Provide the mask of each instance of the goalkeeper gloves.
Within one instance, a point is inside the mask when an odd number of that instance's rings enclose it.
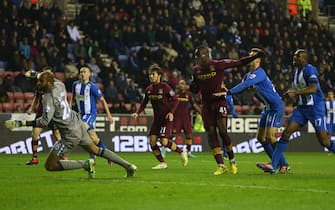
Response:
[[[9,119],[11,120],[6,120],[5,123],[5,127],[11,130],[15,128],[17,128],[21,127],[26,126],[26,121],[24,120],[17,120]]]

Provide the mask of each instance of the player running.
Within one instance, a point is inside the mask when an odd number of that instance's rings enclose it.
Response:
[[[109,110],[108,105],[101,92],[96,84],[90,81],[91,71],[89,67],[81,67],[80,70],[80,80],[74,82],[72,88],[72,98],[70,99],[71,105],[70,103],[71,108],[75,103],[77,105],[77,109],[82,118],[83,122],[85,122],[86,128],[87,126],[87,131],[94,143],[99,147],[106,148],[106,146],[102,140],[98,136],[95,130],[94,124],[97,116],[97,99],[102,103],[108,119],[110,123],[113,123],[113,119],[111,115]],[[90,157],[93,161],[95,159],[95,155],[90,153]],[[110,166],[113,162],[109,162]]]
[[[296,67],[293,80],[293,89],[288,90],[285,94],[285,96],[291,99],[297,97],[298,103],[288,121],[288,124],[277,144],[272,156],[272,163],[259,163],[258,166],[265,172],[276,173],[277,168],[280,164],[281,157],[288,146],[289,138],[293,132],[300,130],[309,120],[314,127],[316,134],[316,136],[320,144],[332,152],[335,152],[335,143],[331,141],[327,134],[326,125],[326,114],[324,97],[319,82],[317,69],[312,65],[308,63],[308,55],[306,51],[301,48],[294,53],[293,60],[293,66]]]

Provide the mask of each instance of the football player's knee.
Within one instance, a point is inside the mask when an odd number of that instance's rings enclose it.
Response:
[[[50,163],[46,162],[44,166],[47,171],[54,171],[58,170],[57,163],[55,164]]]
[[[293,132],[288,130],[284,130],[284,133],[283,131],[281,139],[286,140],[284,141],[288,141],[290,137]]]
[[[163,146],[167,146],[168,143],[168,139],[167,138],[163,138],[162,137],[161,142]]]
[[[40,133],[34,133],[33,131],[32,135],[32,139],[33,141],[37,141],[38,140],[40,135],[38,134]]]
[[[214,147],[212,150],[213,154],[215,155],[222,154],[222,152],[221,147]]]
[[[152,147],[154,146],[157,145],[157,137],[155,136],[150,136],[149,138],[151,148]]]
[[[267,141],[272,144],[276,143],[277,139],[275,136],[271,136],[267,138]]]

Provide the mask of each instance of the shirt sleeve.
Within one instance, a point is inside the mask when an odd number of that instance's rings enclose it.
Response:
[[[145,92],[144,97],[142,101],[140,106],[136,112],[138,115],[143,112],[146,106],[149,101],[148,94],[148,87]]]
[[[170,86],[166,85],[165,88],[169,95],[169,96],[171,99],[173,103],[172,102],[172,106],[170,110],[171,113],[175,113],[176,110],[178,106],[179,102],[177,94],[176,95],[174,91]]]
[[[40,127],[47,127],[49,123],[52,119],[55,111],[55,108],[53,103],[53,99],[50,93],[49,94],[45,94],[42,100],[43,107],[43,111],[42,116],[36,119],[36,125]]]
[[[231,68],[240,66],[245,65],[249,63],[255,59],[256,59],[256,55],[252,55],[254,56],[248,56],[240,58],[242,59],[237,60],[223,59],[225,60],[213,61],[215,62],[216,68],[224,70]]]
[[[311,66],[307,66],[306,69],[304,76],[306,81],[308,82],[306,83],[317,83],[319,82],[318,77],[318,73],[315,67]]]
[[[238,94],[242,92],[246,89],[262,81],[266,78],[264,73],[261,72],[263,71],[256,71],[252,73],[251,73],[240,83],[234,87],[229,90],[230,94],[235,95],[233,94]]]
[[[99,99],[103,96],[103,95],[97,85],[93,84],[91,89],[92,93],[93,96]]]

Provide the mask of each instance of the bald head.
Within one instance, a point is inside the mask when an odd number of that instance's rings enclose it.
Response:
[[[52,72],[48,71],[44,71],[38,75],[38,79],[37,84],[38,89],[44,92],[46,92],[52,89],[53,88],[54,80],[54,76]]]

